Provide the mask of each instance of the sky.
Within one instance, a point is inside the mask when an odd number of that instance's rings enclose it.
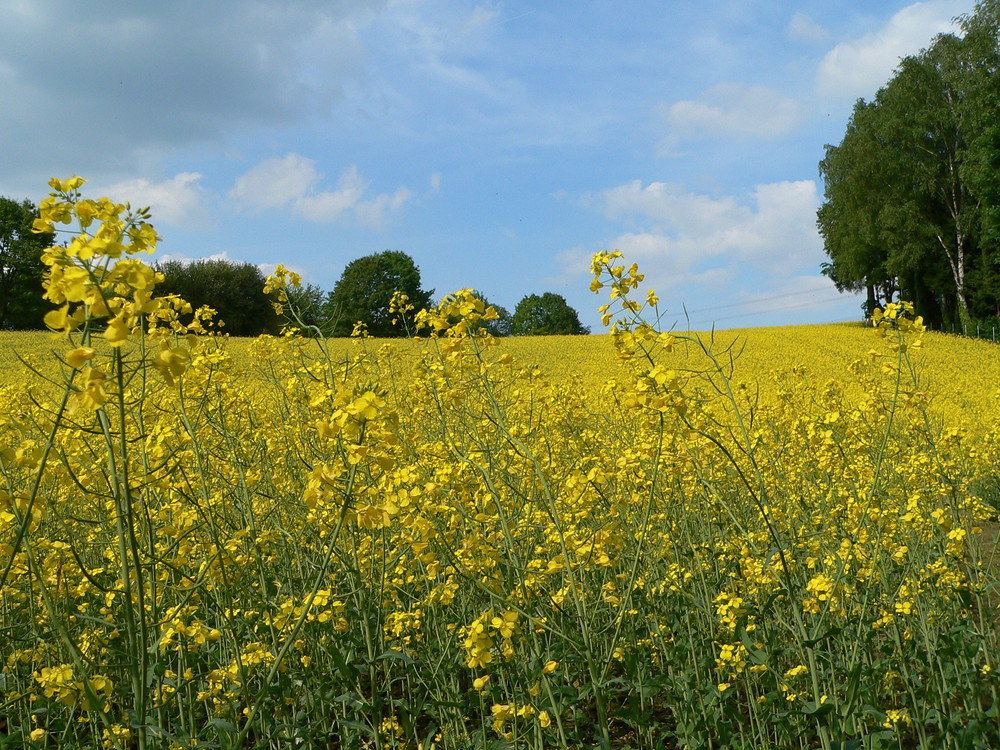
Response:
[[[452,0],[189,0],[156,3],[0,0],[0,196],[41,201],[50,177],[84,176],[86,194],[150,206],[161,241],[155,259],[222,258],[259,265],[267,273],[279,262],[329,291],[352,259],[389,249],[411,255],[434,296],[472,287],[511,311],[525,294],[561,293],[596,334],[603,331],[596,307],[608,300],[588,290],[592,253],[616,248],[637,264],[659,296],[664,327],[725,328],[859,320],[861,297],[839,293],[819,271],[825,256],[815,220],[824,189],[817,169],[826,144],[839,144],[857,98],[869,99],[888,81],[900,58],[929,46],[936,34],[957,30],[953,19],[974,10],[974,0],[646,0],[460,2]]]

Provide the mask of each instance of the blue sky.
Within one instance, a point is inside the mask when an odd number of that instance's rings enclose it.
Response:
[[[814,221],[823,190],[816,169],[826,143],[839,143],[855,99],[870,98],[888,79],[900,56],[917,52],[974,7],[974,0],[803,0],[460,2],[449,0],[230,0],[141,3],[5,0],[0,28],[0,195],[41,200],[50,176],[84,175],[90,192],[152,206],[163,258],[215,257],[296,268],[309,281],[329,291],[350,259],[391,248],[410,254],[437,295],[472,286],[511,311],[525,293],[560,292],[599,333],[598,297],[588,290],[590,255],[615,247],[640,264],[672,322],[687,313],[694,329],[857,320],[860,298],[839,294],[818,270],[825,257]]]

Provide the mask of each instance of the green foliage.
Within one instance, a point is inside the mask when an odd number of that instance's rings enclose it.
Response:
[[[216,259],[183,264],[177,261],[168,261],[157,265],[156,270],[164,274],[164,281],[156,288],[163,293],[177,293],[194,307],[208,306],[216,310],[218,319],[225,322],[225,332],[235,336],[253,336],[265,333],[275,333],[279,327],[278,320],[270,301],[263,293],[265,281],[260,269],[251,264]]]
[[[962,20],[965,36],[939,35],[929,49],[903,59],[891,80],[869,102],[858,100],[841,144],[827,147],[820,169],[825,185],[825,200],[818,213],[818,223],[830,261],[823,268],[841,290],[868,291],[868,310],[892,300],[896,294],[914,301],[924,318],[938,327],[956,322],[967,327],[972,320],[1000,313],[1000,179],[996,168],[1000,162],[1000,50],[997,2],[979,3],[974,14]]]
[[[410,256],[402,251],[387,251],[358,258],[347,265],[326,302],[326,318],[331,321],[328,331],[335,336],[350,336],[359,322],[363,324],[370,335],[378,337],[396,337],[406,335],[407,326],[413,326],[403,315],[390,311],[390,303],[395,292],[401,292],[407,296],[415,311],[430,307],[432,291],[422,290],[419,270]]]
[[[577,335],[589,333],[589,329],[581,324],[577,313],[562,296],[551,292],[540,295],[526,295],[516,306],[511,322],[511,334],[516,335]]]
[[[288,290],[289,303],[296,311],[302,323],[308,326],[322,329],[325,324],[324,313],[326,295],[320,287],[314,284],[307,284],[296,289]]]
[[[890,299],[895,289],[895,279],[885,266],[889,256],[881,238],[879,204],[871,199],[871,194],[884,195],[888,188],[878,157],[879,142],[873,131],[874,105],[858,101],[841,146],[826,146],[826,156],[819,166],[826,185],[826,200],[818,211],[818,224],[831,262],[824,264],[823,272],[833,280],[841,291],[868,291],[868,315],[881,299]]]
[[[37,234],[31,232],[32,221],[38,213],[36,208],[28,199],[20,202],[6,197],[0,197],[0,329],[40,329],[44,327],[43,316],[53,307],[41,297],[42,284],[45,267],[41,260],[42,251],[54,243],[54,234],[49,232]]]

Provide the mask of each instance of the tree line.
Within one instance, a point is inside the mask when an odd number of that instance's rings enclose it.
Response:
[[[290,303],[299,313],[302,322],[328,336],[350,336],[357,328],[377,337],[399,337],[413,332],[412,314],[393,312],[389,306],[395,292],[406,294],[415,311],[433,306],[433,290],[423,290],[419,268],[405,252],[388,250],[350,261],[331,292],[310,283],[290,295]],[[235,336],[253,336],[265,333],[278,333],[285,322],[275,311],[271,299],[264,293],[265,277],[256,265],[220,259],[207,259],[186,263],[168,260],[154,265],[164,278],[157,288],[159,293],[180,295],[195,308],[206,306],[215,309],[226,333]],[[45,268],[40,253],[55,242],[52,234],[34,234],[30,228],[38,210],[30,201],[0,197],[0,330],[42,329],[44,314],[53,307],[42,298]],[[481,324],[496,336],[527,335],[584,334],[590,331],[580,323],[579,316],[562,296],[548,291],[541,295],[529,294],[520,300],[512,313],[501,306],[493,304],[499,318]],[[487,305],[491,304],[484,294],[476,293]]]
[[[961,32],[938,35],[928,49],[902,59],[891,80],[869,101],[858,99],[840,145],[827,145],[819,169],[824,182],[824,200],[818,212],[818,225],[829,260],[822,268],[841,291],[866,292],[865,313],[896,299],[909,299],[931,327],[968,330],[977,322],[994,323],[1000,318],[1000,0],[981,0],[971,14],[957,18]]]

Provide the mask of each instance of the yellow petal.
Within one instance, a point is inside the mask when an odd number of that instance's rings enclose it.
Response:
[[[129,329],[121,313],[108,323],[105,334],[105,338],[111,346],[116,347],[121,345],[128,339],[129,333]]]
[[[50,329],[63,330],[66,324],[68,305],[63,305],[61,308],[49,311],[44,317],[44,322]]]
[[[66,354],[66,361],[71,367],[76,368],[82,367],[84,363],[91,359],[95,354],[95,349],[88,347],[79,347]]]
[[[32,231],[35,233],[47,233],[52,232],[53,226],[52,222],[41,218],[35,218],[32,223]]]

